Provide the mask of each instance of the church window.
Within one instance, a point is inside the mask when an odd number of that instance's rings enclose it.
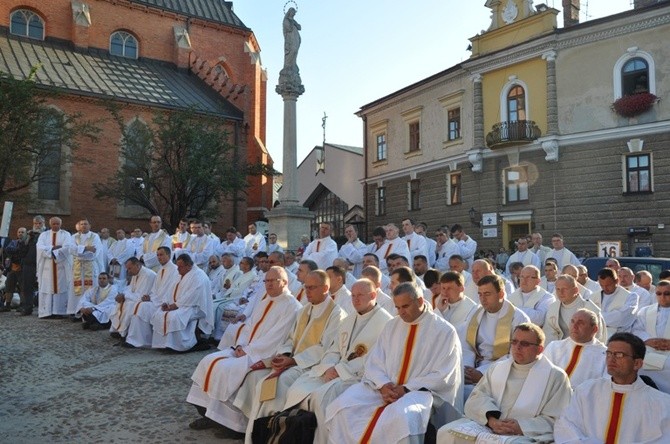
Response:
[[[44,41],[44,21],[35,13],[29,10],[20,9],[13,12],[10,16],[10,33],[16,35]]]
[[[136,38],[128,32],[122,31],[115,31],[110,37],[110,49],[109,47],[110,54],[123,57],[137,59],[138,57],[138,42]]]

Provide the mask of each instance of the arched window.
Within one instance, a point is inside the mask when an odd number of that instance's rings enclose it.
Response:
[[[622,93],[624,96],[645,92],[649,92],[649,68],[647,62],[643,59],[639,57],[631,59],[625,63],[621,71]]]
[[[63,116],[57,111],[52,109],[48,109],[44,120],[42,142],[38,155],[39,169],[39,176],[37,189],[38,199],[49,200],[60,200],[61,171]]]
[[[134,59],[138,58],[138,43],[135,37],[127,32],[123,31],[116,31],[110,35],[110,54]]]
[[[525,91],[523,87],[519,85],[514,85],[509,91],[507,95],[507,121],[509,122],[526,120],[525,99]]]
[[[636,47],[632,47],[627,49],[625,54],[620,57],[614,65],[613,70],[613,83],[614,101],[622,97],[634,94],[647,92],[656,95],[655,63],[654,59],[650,53],[643,51]]]
[[[10,18],[10,33],[16,35],[44,41],[44,21],[35,13],[29,10],[20,9],[11,13]]]
[[[218,74],[226,78],[230,78],[230,77],[224,66],[221,65],[223,64],[218,63],[220,64],[215,65],[213,69],[214,73],[217,74]]]

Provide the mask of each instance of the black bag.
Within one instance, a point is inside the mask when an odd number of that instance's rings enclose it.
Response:
[[[259,418],[254,421],[252,433],[252,442],[255,444],[309,444],[313,443],[317,423],[315,413],[295,408],[280,412],[272,416],[268,417]]]

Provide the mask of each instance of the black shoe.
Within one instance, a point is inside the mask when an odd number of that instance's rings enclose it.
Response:
[[[122,336],[117,332],[111,332],[110,335],[112,338],[117,339],[122,339]]]
[[[18,310],[18,315],[21,316],[30,316],[32,315],[32,311],[28,311],[23,310],[19,311]]]
[[[82,322],[82,329],[84,330],[91,329],[91,325],[90,324],[86,322]]]
[[[104,327],[97,323],[90,323],[92,324],[88,324],[88,329],[92,331],[98,331],[103,329]]]
[[[64,317],[64,315],[53,315],[46,318],[50,319],[63,319]]]
[[[199,343],[198,343],[190,349],[189,348],[188,352],[201,351],[205,351],[210,349],[211,348],[209,344],[206,342],[201,342]]]
[[[205,417],[200,418],[193,421],[189,424],[189,428],[196,430],[204,430],[219,427],[219,424],[209,418]]]
[[[132,349],[138,348],[137,347],[125,341],[121,343],[121,347]]]

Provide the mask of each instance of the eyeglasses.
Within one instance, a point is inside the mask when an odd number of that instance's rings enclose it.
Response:
[[[282,280],[278,278],[275,279],[264,279],[263,282],[266,283],[271,283],[276,282]]]
[[[657,291],[656,294],[658,296],[670,296],[670,292],[661,292]]]
[[[634,358],[634,356],[623,352],[614,352],[607,350],[606,353],[606,358],[611,358],[622,359],[625,357],[629,357]]]
[[[526,341],[513,339],[510,342],[512,346],[517,346],[517,345],[522,348],[526,348],[532,346],[537,346],[541,345],[537,343],[533,343]]]

